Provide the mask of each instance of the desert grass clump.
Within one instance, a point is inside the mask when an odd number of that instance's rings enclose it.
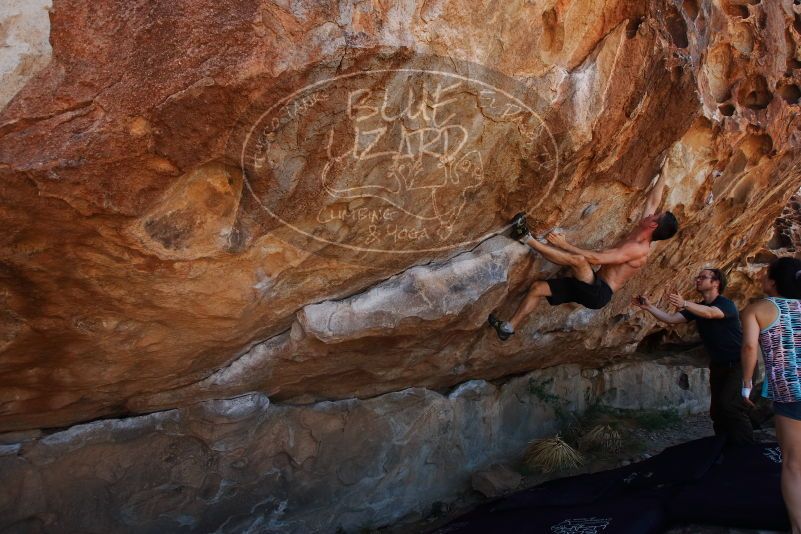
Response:
[[[568,469],[576,467],[583,463],[583,456],[567,443],[560,438],[558,434],[551,438],[539,439],[535,440],[530,443],[525,455],[525,462],[528,467],[532,469],[539,469],[543,472],[547,473],[557,470]]]
[[[606,424],[598,424],[589,430],[580,440],[580,446],[582,450],[598,449],[602,449],[609,452],[617,452],[621,450],[623,443],[622,437],[619,431],[615,429],[612,425]]]

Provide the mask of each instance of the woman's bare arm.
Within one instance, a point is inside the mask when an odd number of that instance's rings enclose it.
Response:
[[[741,352],[741,358],[743,377],[743,383],[744,387],[752,388],[753,375],[757,364],[758,354],[758,340],[760,329],[756,313],[756,303],[747,306],[741,313],[741,320],[743,328],[743,338]]]

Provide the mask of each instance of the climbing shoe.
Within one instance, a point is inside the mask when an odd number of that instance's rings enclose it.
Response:
[[[520,212],[513,218],[511,224],[512,228],[511,235],[512,238],[518,240],[527,236],[531,235],[527,224],[525,214],[524,212]]]
[[[514,331],[512,327],[508,322],[499,320],[494,314],[490,314],[488,318],[488,322],[491,327],[494,328],[500,340],[503,341],[507,340],[510,336],[514,334]]]

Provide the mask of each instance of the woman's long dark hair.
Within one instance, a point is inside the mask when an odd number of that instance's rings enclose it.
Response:
[[[781,297],[793,299],[801,299],[801,260],[790,257],[783,257],[772,262],[768,268],[768,277],[775,282],[777,291]]]

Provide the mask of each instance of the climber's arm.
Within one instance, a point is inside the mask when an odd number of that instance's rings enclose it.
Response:
[[[642,216],[644,218],[655,214],[661,202],[665,186],[665,178],[663,173],[661,173],[653,187],[649,193],[647,199]]]
[[[599,251],[586,250],[571,244],[566,239],[561,233],[551,232],[545,237],[549,242],[555,246],[572,253],[584,256],[590,264],[598,265],[615,264],[620,264],[640,258],[644,255],[640,246],[635,243],[628,242],[616,247]]]

